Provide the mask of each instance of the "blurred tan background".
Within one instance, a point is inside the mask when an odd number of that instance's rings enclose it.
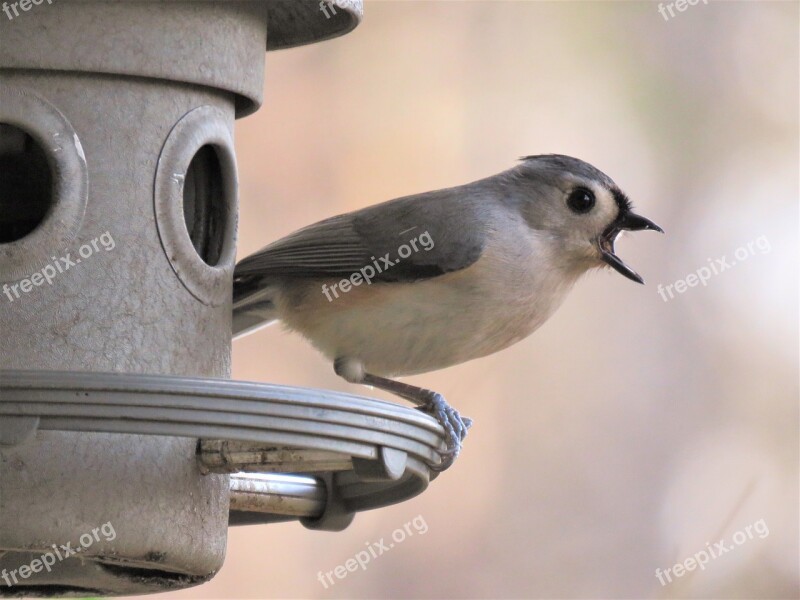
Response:
[[[367,2],[365,20],[353,33],[334,41],[268,55],[264,107],[236,127],[241,186],[240,256],[315,220],[403,195],[464,183],[510,168],[521,155],[557,152],[584,158],[612,176],[628,193],[641,213],[663,226],[668,235],[634,234],[618,242],[620,255],[647,278],[648,286],[639,286],[610,271],[593,273],[580,282],[559,312],[537,334],[498,355],[407,380],[437,390],[475,423],[456,466],[410,502],[358,515],[350,529],[336,534],[310,531],[295,523],[232,529],[225,567],[210,584],[166,596],[178,598],[798,598],[798,2],[700,2],[666,21],[652,2],[426,2]],[[370,394],[335,377],[331,365],[302,339],[275,326],[234,343],[234,378]],[[428,527],[326,589],[317,578],[420,515]],[[761,520],[769,530],[663,587],[655,574]],[[761,238],[745,261],[665,303],[656,286],[667,286]]]

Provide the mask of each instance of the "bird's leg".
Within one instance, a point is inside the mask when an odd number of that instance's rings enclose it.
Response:
[[[365,373],[361,384],[375,387],[394,394],[412,402],[421,410],[431,415],[441,424],[445,431],[447,449],[441,453],[442,460],[438,463],[428,465],[433,471],[444,471],[453,464],[461,450],[462,441],[466,436],[468,429],[472,424],[471,419],[460,416],[458,412],[450,406],[442,395],[434,391],[414,386],[394,380],[370,374]]]
[[[334,364],[334,369],[337,374],[352,383],[371,386],[392,393],[413,403],[421,410],[430,414],[441,424],[446,433],[446,441],[447,449],[441,453],[442,459],[440,463],[429,465],[432,470],[443,471],[452,465],[460,452],[462,440],[466,437],[467,431],[472,424],[472,419],[461,417],[457,411],[449,406],[442,395],[433,391],[365,372],[360,361],[354,361],[347,359],[335,359]]]

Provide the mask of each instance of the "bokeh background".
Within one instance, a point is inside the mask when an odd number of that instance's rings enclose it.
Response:
[[[800,593],[798,559],[798,2],[701,2],[665,21],[654,2],[367,2],[364,23],[342,39],[268,55],[264,107],[236,125],[241,184],[240,257],[315,220],[403,195],[465,183],[510,168],[521,155],[557,152],[584,158],[609,174],[626,190],[641,213],[663,226],[668,234],[634,233],[617,243],[621,255],[649,281],[641,287],[608,270],[585,276],[556,315],[532,337],[495,356],[407,380],[439,391],[475,423],[458,464],[411,502],[358,515],[348,530],[336,534],[310,531],[295,523],[232,529],[225,567],[210,584],[165,596],[185,598],[796,598]],[[234,343],[234,378],[389,396],[346,384],[308,343],[276,326]],[[428,527],[327,589],[316,578],[420,515]],[[769,530],[663,587],[654,574],[762,520]],[[721,257],[731,259],[751,241],[753,253],[722,274],[665,302],[657,291]]]

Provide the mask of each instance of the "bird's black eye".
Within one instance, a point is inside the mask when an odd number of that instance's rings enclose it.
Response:
[[[574,190],[569,196],[567,200],[567,204],[572,211],[576,213],[581,214],[588,212],[595,206],[595,197],[592,191],[586,188],[581,187]]]

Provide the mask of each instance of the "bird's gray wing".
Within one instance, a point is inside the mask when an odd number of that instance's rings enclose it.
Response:
[[[379,264],[383,269],[372,281],[412,281],[434,277],[465,268],[477,261],[486,243],[487,221],[480,198],[465,196],[457,187],[398,199],[318,222],[277,241],[236,264],[234,287],[250,287],[263,279],[278,276],[302,278],[327,277],[348,277],[366,266]],[[403,259],[399,254],[402,245],[408,247],[402,252],[409,255]],[[393,264],[388,268],[382,257],[388,258]],[[413,247],[412,240],[416,240],[416,251]]]

